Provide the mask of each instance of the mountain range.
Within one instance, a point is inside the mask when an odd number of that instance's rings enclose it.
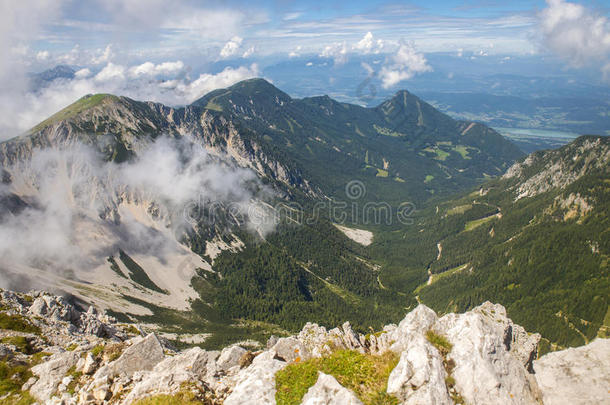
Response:
[[[22,135],[0,144],[2,247],[1,271],[5,286],[13,289],[44,288],[71,295],[75,301],[94,303],[120,320],[153,323],[180,345],[181,337],[194,336],[205,346],[216,347],[227,342],[298,330],[307,320],[330,326],[349,320],[358,332],[400,320],[405,310],[423,302],[440,312],[465,311],[487,300],[503,303],[513,319],[543,336],[546,350],[588,343],[594,336],[607,336],[609,298],[607,216],[609,144],[606,137],[582,137],[559,150],[538,152],[526,157],[513,143],[481,123],[454,120],[405,90],[373,108],[338,102],[326,96],[294,99],[263,79],[252,79],[207,94],[189,106],[177,108],[107,94],[87,95]]]

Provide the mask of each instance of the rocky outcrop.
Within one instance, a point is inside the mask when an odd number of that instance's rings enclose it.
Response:
[[[234,387],[231,393],[224,401],[224,405],[252,405],[275,404],[275,373],[285,366],[286,362],[276,359],[276,354],[273,350],[269,350],[256,357],[250,366],[242,370],[234,377],[233,381]]]
[[[505,179],[516,179],[519,181],[511,188],[515,190],[516,200],[528,197],[532,197],[555,188],[564,188],[585,175],[600,170],[607,172],[610,161],[610,142],[604,137],[582,137],[560,149],[530,154],[524,161],[516,163],[507,170],[503,177]]]
[[[316,382],[307,392],[303,398],[302,405],[323,405],[327,404],[346,405],[362,405],[362,401],[359,400],[353,392],[341,386],[334,377],[320,372]]]
[[[441,354],[421,333],[410,340],[406,348],[402,353],[398,364],[390,374],[387,387],[387,392],[395,396],[405,404],[436,404],[441,405],[453,403],[450,397],[445,382],[447,374],[444,368]]]
[[[535,377],[542,392],[542,398],[545,405],[588,405],[610,403],[610,339],[602,339],[598,338],[586,346],[564,350],[547,354],[534,362]]]
[[[388,325],[380,332],[364,336],[355,332],[348,323],[330,330],[310,322],[295,336],[269,339],[266,350],[253,352],[234,344],[219,351],[209,351],[196,347],[178,353],[153,333],[144,336],[128,336],[119,325],[90,309],[83,314],[64,299],[44,293],[29,295],[2,292],[1,311],[17,314],[40,328],[40,332],[30,333],[11,331],[9,336],[25,336],[32,343],[27,350],[11,343],[3,343],[0,347],[2,358],[15,364],[29,364],[35,351],[51,353],[30,369],[33,376],[20,387],[42,403],[89,404],[113,403],[126,405],[143,398],[162,394],[173,395],[188,390],[205,404],[274,404],[276,395],[275,373],[289,365],[328,356],[339,350],[356,351],[367,356],[387,355],[391,352],[395,362],[387,380],[386,392],[398,399],[400,404],[539,404],[543,399],[546,404],[583,404],[604,403],[610,379],[610,370],[607,360],[610,354],[610,340],[598,339],[588,346],[549,354],[536,361],[539,334],[530,334],[507,318],[504,307],[487,302],[464,314],[448,314],[441,317],[425,305],[419,305],[397,325]],[[318,370],[317,380],[307,390],[302,400],[303,404],[362,404],[361,399],[326,370]],[[99,337],[97,321],[108,331],[117,331],[111,339]],[[10,331],[0,331],[0,338]]]
[[[31,372],[38,379],[29,389],[30,393],[36,398],[40,400],[45,400],[50,398],[56,391],[69,370],[76,365],[79,358],[79,354],[74,352],[65,352],[53,355],[45,362],[32,368]]]
[[[472,311],[464,314],[448,314],[441,318],[433,327],[434,332],[444,335],[453,346],[447,358],[455,364],[452,374],[457,390],[468,403],[493,404],[537,404],[540,394],[535,380],[524,365],[521,356],[529,358],[534,355],[522,353],[527,346],[518,348],[516,343],[508,344],[508,322],[496,322],[497,314],[486,316],[482,308],[500,308],[486,303]]]

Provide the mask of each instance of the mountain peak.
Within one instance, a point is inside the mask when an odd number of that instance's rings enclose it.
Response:
[[[72,104],[66,107],[47,119],[43,121],[30,130],[31,133],[36,132],[48,126],[63,120],[71,118],[85,111],[98,106],[112,104],[117,102],[122,98],[110,94],[100,93],[98,94],[91,94],[84,96]]]
[[[285,103],[290,101],[291,97],[276,87],[271,83],[265,79],[261,78],[253,78],[241,81],[227,88],[215,90],[209,93],[192,103],[193,106],[199,106],[214,110],[223,110],[224,104],[229,98],[234,99],[247,99],[248,102],[252,101],[263,102],[266,100],[271,100]]]

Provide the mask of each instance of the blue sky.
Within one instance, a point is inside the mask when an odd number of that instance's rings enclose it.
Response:
[[[606,0],[577,0],[495,1],[482,0],[408,1],[228,1],[224,2],[148,0],[30,0],[0,2],[0,85],[4,91],[0,97],[0,111],[12,117],[19,108],[30,111],[13,127],[24,128],[89,92],[110,92],[171,104],[186,104],[206,92],[249,77],[260,76],[275,80],[270,72],[277,72],[281,82],[290,84],[290,74],[299,77],[319,67],[316,91],[330,85],[337,94],[346,93],[339,84],[373,76],[379,88],[388,91],[409,87],[414,80],[441,75],[450,78],[463,74],[475,75],[497,71],[510,74],[570,74],[566,79],[606,86],[610,77],[610,3]],[[79,71],[74,80],[58,82],[34,95],[27,84],[28,73],[43,71],[59,64],[69,64]],[[303,87],[289,90],[302,95],[315,90]]]

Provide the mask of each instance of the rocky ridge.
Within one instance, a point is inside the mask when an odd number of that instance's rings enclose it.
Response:
[[[29,366],[29,372],[7,378],[19,381],[18,388],[2,395],[10,403],[20,396],[40,404],[130,404],[151,396],[187,394],[204,404],[273,404],[276,400],[275,374],[280,370],[341,351],[355,352],[375,356],[390,352],[398,359],[388,378],[386,392],[403,404],[433,403],[438,404],[468,403],[473,404],[597,403],[610,383],[610,366],[605,359],[610,349],[610,340],[598,339],[588,346],[549,354],[536,361],[539,334],[530,334],[507,318],[504,307],[487,302],[464,314],[448,314],[440,317],[425,305],[419,305],[397,325],[388,325],[380,332],[366,336],[356,333],[348,323],[330,330],[310,322],[296,335],[288,337],[270,337],[265,350],[253,352],[236,345],[217,351],[206,351],[197,346],[180,352],[153,333],[147,334],[135,325],[120,324],[113,318],[90,309],[83,313],[65,299],[42,292],[24,294],[2,291],[1,296],[3,328],[0,333],[0,361],[12,367]],[[362,400],[350,389],[341,385],[335,376],[319,372],[317,380],[302,397],[303,404],[362,404]],[[6,324],[7,317],[22,321]],[[21,346],[14,338],[23,337]],[[557,395],[566,391],[574,395]]]

